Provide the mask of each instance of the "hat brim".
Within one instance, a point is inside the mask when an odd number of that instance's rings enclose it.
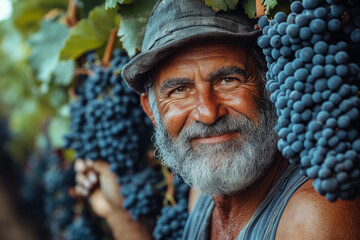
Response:
[[[145,92],[144,85],[148,78],[148,72],[173,52],[193,41],[207,39],[236,39],[243,43],[252,45],[256,44],[257,37],[261,34],[261,30],[255,30],[248,32],[240,32],[236,33],[223,29],[212,26],[197,26],[183,30],[190,31],[182,38],[175,38],[175,36],[166,40],[167,42],[162,44],[161,47],[155,48],[145,52],[142,52],[130,60],[124,67],[122,71],[122,76],[129,87],[139,94]]]

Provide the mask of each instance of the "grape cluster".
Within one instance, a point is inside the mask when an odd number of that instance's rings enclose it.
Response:
[[[88,55],[88,61],[85,66],[90,72],[89,76],[80,75],[78,85],[75,89],[78,98],[71,105],[70,129],[71,133],[65,136],[66,142],[65,147],[71,148],[75,150],[77,154],[76,158],[91,159],[96,160],[101,159],[109,162],[112,169],[119,177],[121,183],[123,175],[132,174],[143,169],[146,165],[144,159],[144,151],[150,143],[150,137],[152,130],[151,125],[140,107],[139,97],[127,87],[120,74],[121,69],[129,59],[125,52],[119,50],[115,50],[113,59],[109,68],[105,68],[99,64],[97,64],[96,55],[92,53]]]
[[[61,169],[59,159],[55,154],[51,154],[47,160],[47,168],[43,175],[44,192],[44,210],[46,218],[46,224],[49,229],[51,234],[54,239],[61,235],[62,231],[71,223],[74,215],[74,207],[76,203],[75,199],[71,198],[68,194],[69,188],[75,186],[75,173],[73,167],[69,167],[68,169]]]
[[[70,225],[66,228],[65,235],[66,240],[97,240],[102,238],[100,228],[99,230],[98,225],[96,219],[93,219],[88,212],[84,210],[81,216],[73,221]]]
[[[150,122],[141,108],[138,95],[131,90],[121,78],[121,69],[129,59],[124,51],[115,50],[110,68],[105,68],[99,64],[96,56],[93,52],[88,55],[85,67],[90,73],[89,75],[78,75],[78,85],[74,88],[78,98],[71,106],[71,114],[70,125],[71,133],[65,136],[66,146],[73,149],[77,152],[77,158],[90,159],[94,160],[101,159],[109,162],[111,170],[118,176],[118,180],[121,185],[121,193],[125,199],[123,203],[125,209],[129,210],[132,216],[136,221],[141,216],[154,216],[160,213],[162,205],[162,189],[155,186],[164,181],[162,173],[151,168],[147,161],[145,152],[151,144],[152,127]]]
[[[164,189],[157,187],[159,185],[164,181],[164,176],[155,169],[149,167],[136,174],[130,177],[128,177],[128,181],[122,185],[121,189],[121,193],[125,199],[123,203],[123,207],[129,210],[133,219],[138,220],[140,216],[155,216],[159,214],[162,207],[162,202]]]
[[[313,185],[316,190],[330,201],[334,201],[339,198],[344,199],[354,199],[360,191],[360,158],[359,117],[359,100],[358,96],[360,76],[360,69],[350,54],[358,51],[360,41],[359,28],[359,1],[321,0],[294,1],[290,8],[292,12],[288,15],[279,11],[270,22],[264,15],[259,20],[258,24],[264,34],[258,38],[258,45],[262,48],[268,67],[266,89],[271,92],[270,100],[276,105],[278,120],[275,130],[279,137],[278,148],[287,159],[299,165],[302,170],[302,174],[314,179]]]
[[[182,235],[188,215],[188,198],[190,187],[178,177],[175,177],[173,180],[175,199],[177,203],[175,206],[168,206],[164,207],[161,211],[161,217],[157,220],[155,230],[154,228],[153,236],[158,240],[175,240],[182,239]]]
[[[175,176],[173,179],[174,192],[175,196],[175,200],[178,201],[181,199],[188,199],[189,192],[190,190],[190,186],[183,181],[179,176]]]

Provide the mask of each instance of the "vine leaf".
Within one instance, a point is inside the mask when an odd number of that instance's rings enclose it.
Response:
[[[205,4],[210,7],[212,7],[212,9],[216,11],[222,10],[224,11],[233,10],[236,8],[236,4],[237,6],[239,0],[205,0]]]
[[[130,56],[133,56],[140,51],[148,20],[151,11],[157,0],[135,0],[134,3],[121,5],[119,6],[119,10],[121,18],[120,27],[118,32],[118,36],[120,36],[124,48]]]
[[[75,59],[77,58],[87,51],[99,48],[105,45],[110,34],[112,29],[116,28],[118,26],[120,19],[115,8],[113,9],[105,10],[103,5],[94,8],[89,14],[89,17],[78,22],[76,26],[70,30],[70,33],[66,41],[64,48],[61,50],[60,57],[63,60]]]
[[[69,132],[69,120],[68,118],[60,117],[55,117],[53,118],[52,118],[48,127],[48,132],[51,143],[54,149],[55,148],[60,148],[63,144],[64,142],[63,135]]]
[[[54,75],[54,81],[56,85],[61,85],[66,86],[70,84],[73,78],[76,67],[76,65],[74,61],[73,60],[69,60],[67,61],[60,61],[56,67],[53,73]]]
[[[105,7],[106,9],[111,8],[115,8],[119,2],[120,5],[121,4],[126,4],[131,3],[134,1],[132,0],[106,0],[105,3]]]
[[[42,21],[41,24],[40,30],[29,38],[29,43],[32,48],[32,51],[28,61],[30,66],[35,70],[37,78],[41,81],[47,83],[51,81],[54,73],[56,70],[55,78],[57,84],[62,85],[68,85],[72,79],[72,75],[74,71],[74,62],[65,62],[59,61],[60,50],[61,50],[68,35],[69,31],[67,27],[57,22],[53,21]],[[57,70],[59,67],[61,71]]]
[[[65,11],[67,7],[68,0],[33,0],[29,1],[13,1],[13,13],[11,18],[14,22],[16,27],[27,37],[27,34],[38,30],[40,21],[49,10],[54,9],[60,9]]]
[[[263,0],[262,3],[265,7],[267,16],[269,14],[271,10],[275,8],[278,3],[277,0]]]
[[[247,14],[249,18],[255,18],[256,16],[256,1],[252,0],[243,0],[241,4],[242,8],[244,9],[246,14]]]

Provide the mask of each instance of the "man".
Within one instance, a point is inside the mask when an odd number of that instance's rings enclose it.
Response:
[[[143,44],[142,52],[130,61],[123,71],[124,78],[130,87],[140,94],[143,108],[155,126],[155,139],[158,150],[165,164],[194,188],[202,192],[188,220],[184,233],[183,239],[354,239],[360,239],[360,200],[331,203],[314,191],[311,181],[299,174],[299,169],[292,165],[276,151],[276,136],[273,130],[276,120],[274,109],[264,89],[264,64],[256,49],[256,38],[260,32],[254,29],[254,24],[241,10],[216,13],[199,0],[189,0],[175,1],[164,0],[158,2],[150,18]]]

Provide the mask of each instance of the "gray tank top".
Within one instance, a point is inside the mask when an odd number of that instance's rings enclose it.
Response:
[[[275,239],[276,230],[282,214],[287,203],[296,190],[306,182],[309,178],[301,176],[299,168],[290,163],[282,173],[275,184],[270,190],[253,215],[245,227],[240,232],[236,239],[237,240],[263,240]],[[211,217],[212,211],[214,207],[214,203],[212,199],[209,195],[201,194],[195,205],[193,210],[186,223],[182,239],[185,240],[208,240],[210,237]]]

